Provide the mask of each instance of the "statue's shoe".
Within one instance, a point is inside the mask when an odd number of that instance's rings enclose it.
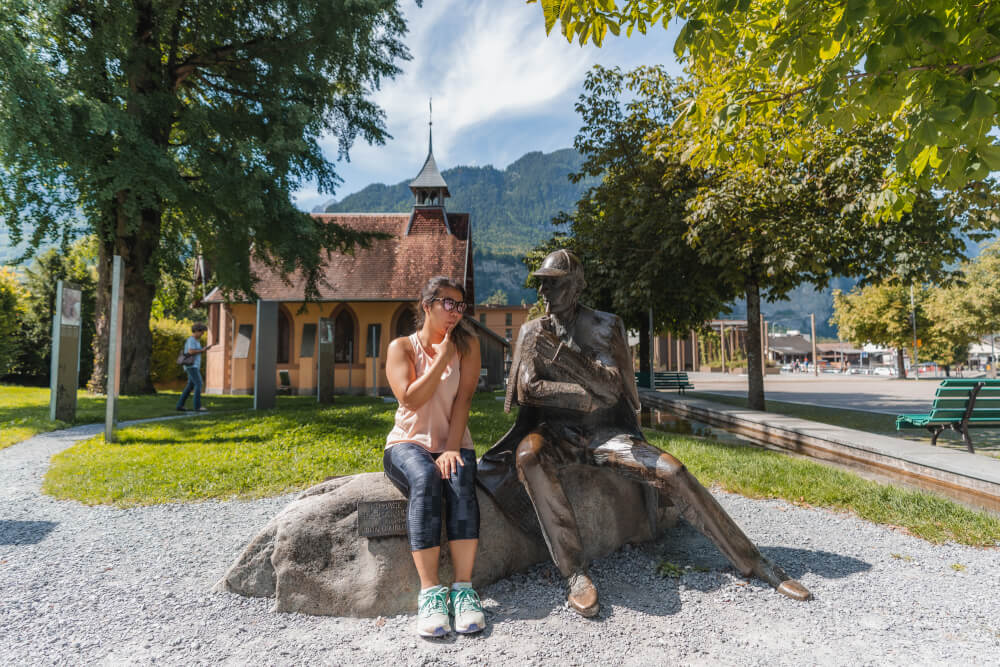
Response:
[[[807,589],[799,582],[793,579],[787,579],[780,584],[777,588],[778,592],[796,601],[804,601],[809,600],[812,596],[811,592]]]
[[[593,617],[599,612],[599,605],[597,589],[587,574],[579,573],[569,577],[569,593],[567,599],[570,608],[585,617]]]
[[[807,601],[813,596],[800,582],[791,578],[778,566],[765,558],[761,557],[754,573],[772,586],[780,593],[796,601]]]

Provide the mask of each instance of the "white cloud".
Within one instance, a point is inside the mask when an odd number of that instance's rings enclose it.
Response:
[[[577,122],[569,100],[579,88],[588,69],[595,63],[629,66],[654,61],[664,52],[672,63],[664,32],[655,37],[609,40],[603,49],[570,44],[558,34],[545,35],[540,5],[511,2],[464,2],[460,0],[427,0],[422,9],[407,3],[404,7],[410,30],[405,39],[414,59],[401,65],[403,72],[394,80],[385,82],[373,98],[386,111],[388,132],[394,137],[384,146],[369,146],[359,141],[350,152],[351,164],[341,164],[337,170],[346,178],[337,198],[375,181],[393,183],[411,177],[419,170],[427,151],[427,98],[433,98],[434,153],[442,170],[456,164],[498,164],[498,156],[473,154],[467,147],[454,145],[464,130],[488,131],[490,122],[509,121],[519,116],[529,123],[533,114],[565,114],[568,124]],[[297,199],[305,209],[323,199],[312,188],[303,188]],[[504,158],[539,149],[539,145],[509,146]],[[328,138],[323,145],[329,158],[336,157],[336,139]],[[519,133],[524,140],[531,141],[531,132]]]

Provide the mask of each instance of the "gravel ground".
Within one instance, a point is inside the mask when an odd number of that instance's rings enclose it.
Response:
[[[491,625],[478,636],[422,640],[411,631],[413,618],[355,619],[271,613],[270,601],[209,592],[247,542],[293,495],[263,500],[164,505],[124,510],[53,500],[38,491],[50,455],[101,429],[90,426],[39,436],[0,452],[0,664],[374,664],[643,664],[659,663],[765,665],[802,664],[1000,664],[1000,551],[929,543],[850,516],[717,492],[718,499],[768,555],[813,591],[816,599],[805,604],[789,601],[758,581],[742,579],[704,538],[683,523],[657,543],[627,548],[591,566],[601,594],[602,611],[595,620],[582,619],[564,607],[564,588],[553,565],[542,565],[481,591]],[[680,578],[660,578],[655,567],[664,559],[687,570]]]

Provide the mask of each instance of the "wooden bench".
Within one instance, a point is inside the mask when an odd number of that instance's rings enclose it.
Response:
[[[896,425],[897,430],[904,428],[926,428],[931,433],[932,445],[936,445],[938,437],[944,429],[951,429],[961,434],[969,452],[974,452],[973,444],[969,433],[970,428],[1000,426],[1000,380],[982,379],[949,379],[943,381],[936,391],[935,398],[929,412],[925,414],[905,414],[897,416]]]
[[[654,371],[653,384],[655,389],[677,389],[679,393],[684,393],[684,389],[694,389],[694,385],[690,383],[688,376],[686,372],[666,372]],[[648,387],[648,382],[646,374],[636,372],[636,379],[637,385],[641,387]]]

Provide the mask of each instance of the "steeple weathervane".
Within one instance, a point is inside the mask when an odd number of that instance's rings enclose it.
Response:
[[[428,151],[429,155],[433,153],[432,144],[432,98],[429,98],[429,147]]]

